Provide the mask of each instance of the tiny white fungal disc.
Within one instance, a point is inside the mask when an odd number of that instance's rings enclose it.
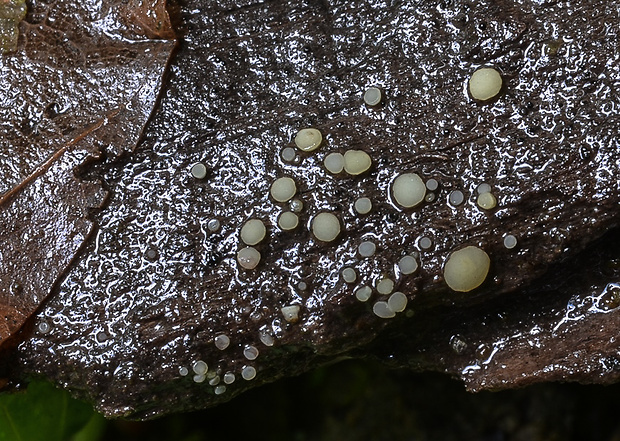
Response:
[[[250,219],[241,227],[240,237],[243,242],[248,245],[255,245],[261,242],[265,237],[266,233],[266,229],[264,224],[261,220],[257,219]]]
[[[294,149],[290,147],[285,147],[281,152],[281,156],[284,161],[288,162],[292,162],[296,158],[296,154],[295,149]]]
[[[344,155],[344,168],[345,172],[351,175],[358,175],[363,173],[369,169],[372,165],[372,161],[369,155],[365,152],[361,150],[347,150]]]
[[[207,227],[211,232],[215,232],[219,230],[221,226],[220,221],[217,219],[212,219],[207,222]]]
[[[108,337],[106,333],[102,331],[98,333],[97,332],[96,338],[97,342],[102,343],[108,340]]]
[[[513,235],[509,234],[504,237],[504,241],[503,241],[505,248],[510,249],[512,249],[516,247],[517,243],[517,238]]]
[[[205,375],[201,375],[197,374],[193,376],[193,381],[197,383],[201,383],[205,381],[206,378]]]
[[[429,191],[434,191],[438,189],[439,185],[438,181],[435,179],[430,179],[426,182],[426,186]]]
[[[212,386],[216,386],[220,382],[220,378],[219,375],[215,375],[210,379],[208,383]]]
[[[185,367],[184,366],[179,368],[179,375],[183,376],[187,376],[189,374],[189,370]]]
[[[344,156],[340,153],[331,153],[325,157],[324,162],[325,167],[330,173],[335,174],[341,173],[344,168],[345,163]]]
[[[259,353],[258,349],[253,346],[249,345],[244,348],[244,349],[243,353],[245,358],[249,360],[254,360],[258,357]]]
[[[382,93],[381,89],[373,86],[368,88],[365,92],[363,97],[365,104],[372,107],[380,104],[382,100]]]
[[[45,334],[51,331],[51,326],[46,321],[42,321],[38,323],[37,328],[40,333]]]
[[[374,255],[376,251],[376,244],[370,241],[364,241],[359,245],[358,250],[359,254],[363,257],[370,257]]]
[[[374,314],[381,318],[382,318],[386,319],[395,317],[395,312],[391,309],[390,308],[387,302],[383,301],[377,301],[373,306],[373,310]]]
[[[295,138],[295,143],[298,148],[303,151],[310,152],[315,150],[321,145],[323,138],[321,133],[319,130],[312,128],[304,128],[298,132]]]
[[[304,205],[302,201],[298,199],[294,199],[290,201],[289,206],[290,210],[295,213],[300,213],[303,209]]]
[[[260,332],[259,337],[260,341],[266,346],[270,347],[274,345],[274,339],[272,335],[267,332]]]
[[[288,177],[282,177],[273,182],[270,191],[272,198],[278,202],[287,202],[296,194],[297,190],[295,182],[292,178]]]
[[[347,283],[354,283],[357,277],[356,271],[352,268],[344,268],[341,273],[344,281]]]
[[[477,205],[482,208],[486,210],[490,210],[496,207],[497,205],[497,201],[495,197],[492,193],[488,192],[487,193],[483,193],[478,196],[477,201]]]
[[[414,257],[410,256],[405,256],[400,259],[398,265],[400,270],[403,274],[407,275],[412,274],[416,272],[418,268],[418,262]]]
[[[407,298],[404,293],[400,292],[395,292],[389,297],[387,302],[389,309],[395,312],[401,312],[405,310],[407,303]]]
[[[191,171],[190,171],[193,177],[197,179],[203,179],[206,177],[207,173],[207,169],[205,165],[201,163],[196,163],[191,167]]]
[[[389,294],[393,291],[394,287],[394,281],[388,278],[383,278],[378,281],[376,286],[377,290],[380,294],[385,295]]]
[[[215,395],[221,395],[225,393],[226,391],[226,386],[222,385],[218,385],[220,386],[215,387],[214,391]]]
[[[308,288],[308,286],[306,282],[302,281],[300,281],[297,286],[299,290],[304,291]]]
[[[461,205],[464,201],[464,195],[461,191],[457,190],[453,191],[449,194],[449,203],[454,206],[456,206]]]
[[[294,323],[298,321],[299,317],[300,306],[296,305],[290,305],[281,308],[281,311],[284,317],[285,321],[289,322],[290,323]]]
[[[244,366],[241,373],[243,379],[248,380],[248,381],[254,379],[256,375],[256,370],[254,367],[250,366]]]
[[[418,244],[421,249],[426,250],[430,249],[432,247],[433,243],[431,238],[425,236],[420,238]]]
[[[362,286],[355,291],[355,295],[358,300],[362,302],[365,302],[369,300],[372,294],[372,290],[371,287],[367,286]]]
[[[315,216],[312,222],[312,232],[317,239],[324,242],[330,242],[337,238],[340,233],[341,229],[340,221],[334,214],[322,212]]]
[[[237,260],[240,266],[245,269],[251,270],[255,268],[260,263],[261,255],[259,251],[252,247],[245,247],[238,251],[237,256]]]
[[[234,373],[230,372],[228,372],[224,374],[223,380],[225,384],[232,384],[235,380],[236,379]]]
[[[474,72],[469,81],[469,91],[472,97],[473,98],[480,101],[487,101],[497,96],[502,88],[503,81],[501,75],[495,68],[481,68]]]
[[[425,197],[425,201],[430,203],[434,201],[436,198],[436,197],[435,193],[427,193]]]
[[[356,200],[354,204],[354,208],[357,213],[364,215],[369,213],[372,209],[372,203],[370,199],[366,197],[361,197]]]
[[[206,375],[208,368],[207,364],[203,361],[202,360],[198,360],[192,365],[192,369],[195,374],[200,375]]]
[[[490,259],[486,252],[474,246],[468,246],[452,253],[448,259],[444,267],[444,278],[449,287],[454,291],[463,292],[471,291],[481,285],[487,277],[490,265]]]
[[[479,185],[476,190],[479,195],[491,192],[492,188],[491,187],[488,183],[483,183]]]
[[[298,226],[299,220],[298,216],[292,212],[282,212],[278,218],[278,225],[281,229],[285,231],[289,231],[294,229]]]
[[[226,349],[229,345],[230,343],[230,339],[227,335],[223,334],[219,334],[221,335],[216,336],[214,340],[215,345],[217,349],[222,350]]]
[[[392,191],[395,201],[401,206],[405,208],[410,208],[419,204],[423,201],[426,194],[426,186],[418,174],[412,173],[406,173],[397,177],[393,183],[392,187]]]

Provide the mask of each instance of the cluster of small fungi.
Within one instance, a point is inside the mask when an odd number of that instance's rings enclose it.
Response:
[[[443,279],[449,288],[458,292],[469,292],[480,286],[487,278],[491,260],[485,251],[475,246],[463,244],[455,249],[446,259],[443,268]],[[435,200],[440,184],[435,178],[425,179],[414,171],[407,171],[395,177],[389,187],[387,198],[402,210],[414,210],[423,203]],[[372,283],[357,285],[352,294],[359,302],[369,302],[376,291],[378,298],[371,307],[377,317],[385,319],[393,318],[400,312],[412,313],[407,309],[408,297],[405,293],[395,290],[395,281],[385,275]],[[297,198],[298,188],[294,179],[283,175],[272,182],[270,188],[270,198],[276,204],[289,207],[280,213],[277,219],[277,227],[282,231],[291,231],[300,227],[299,214],[304,208],[303,200]],[[245,220],[239,231],[239,248],[235,257],[239,268],[244,271],[254,271],[261,262],[261,253],[257,247],[267,236],[268,230],[263,220],[255,218]],[[322,161],[323,168],[332,175],[344,174],[355,178],[370,171],[374,162],[366,151],[350,149],[344,152],[327,152]],[[491,102],[499,95],[503,86],[501,74],[494,68],[484,67],[475,71],[468,82],[468,90],[471,98],[480,103]],[[309,230],[316,240],[328,245],[338,239],[342,232],[344,222],[335,214],[325,210],[314,215],[309,224]],[[296,148],[286,147],[280,152],[283,162],[293,162],[298,158],[296,149],[307,154],[314,154],[324,143],[323,135],[317,128],[303,128],[297,132],[294,141]],[[206,381],[213,387],[215,394],[223,394],[236,377],[234,372],[210,371],[204,361],[198,360],[191,367],[194,381],[200,383]],[[493,210],[497,205],[497,200],[490,185],[483,183],[477,187],[476,205],[484,210]],[[415,274],[419,268],[419,255],[416,251],[401,257],[394,265],[403,276]],[[365,104],[371,108],[381,106],[385,100],[384,91],[377,87],[369,87],[363,97]],[[373,211],[373,203],[368,197],[358,197],[353,204],[354,211],[362,216]],[[286,305],[280,309],[285,322],[294,323],[299,320],[300,305]],[[369,258],[375,254],[377,247],[372,240],[364,240],[358,245],[357,252],[361,258]],[[359,282],[355,268],[348,266],[341,269],[341,278],[348,286]],[[457,189],[448,194],[447,203],[453,206],[461,205],[465,200],[465,194]],[[208,173],[205,164],[197,163],[191,169],[192,176],[197,179],[204,179]],[[256,368],[247,364],[240,370],[241,379],[250,380],[256,376]],[[224,350],[230,345],[229,337],[222,334],[215,337],[214,342],[217,349]],[[260,352],[253,346],[245,346],[243,356],[249,361],[255,360]],[[434,244],[429,237],[421,237],[418,241],[418,249],[429,250]],[[517,240],[513,235],[505,235],[504,246],[508,249],[516,248]],[[271,334],[261,335],[261,341],[267,346],[272,346],[274,342]],[[219,222],[214,218],[207,227],[213,231],[219,229]],[[190,373],[189,368],[181,367],[179,372],[183,377]],[[308,288],[304,282],[299,282],[299,289]]]

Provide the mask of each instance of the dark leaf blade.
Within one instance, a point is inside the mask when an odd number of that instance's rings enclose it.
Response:
[[[93,224],[88,218],[88,210],[101,205],[106,195],[99,182],[82,182],[76,175],[76,171],[102,154],[119,155],[134,149],[156,102],[165,68],[175,41],[151,40],[150,28],[158,27],[164,36],[172,33],[163,0],[152,4],[157,13],[152,16],[132,3],[116,2],[95,8],[82,2],[59,2],[39,10],[36,5],[23,25],[23,41],[14,56],[0,58],[0,70],[7,73],[0,78],[0,110],[4,116],[0,128],[0,282],[0,346],[15,333],[48,295],[93,231]],[[45,13],[47,19],[45,24],[38,23],[38,16]]]

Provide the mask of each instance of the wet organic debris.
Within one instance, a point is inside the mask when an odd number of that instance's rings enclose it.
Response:
[[[106,415],[142,418],[217,404],[259,384],[304,371],[338,357],[374,355],[398,365],[444,371],[462,377],[472,388],[507,387],[546,379],[615,382],[614,363],[616,310],[570,319],[570,327],[554,327],[568,289],[583,299],[619,281],[619,274],[599,278],[596,247],[580,266],[579,254],[618,223],[618,124],[616,89],[620,82],[616,2],[579,2],[548,6],[526,1],[410,3],[295,1],[239,4],[232,2],[189,2],[181,8],[185,41],[171,65],[160,105],[137,152],[124,161],[105,161],[88,173],[110,187],[110,203],[94,217],[100,229],[39,315],[34,330],[15,352],[13,378],[32,373],[43,374],[90,398]],[[453,275],[472,264],[479,276],[455,291],[443,278],[449,256],[469,247],[482,251],[490,261],[460,259]],[[480,68],[492,68],[503,80],[489,99],[474,100],[467,85]],[[536,369],[518,363],[530,343],[523,326],[542,329],[528,354],[542,364]],[[380,90],[380,102],[363,100],[370,87]],[[593,331],[599,323],[608,331]]]
[[[174,45],[173,41],[151,40],[141,32],[128,32],[123,26],[125,2],[109,3],[96,7],[88,2],[57,2],[50,6],[35,2],[22,26],[24,38],[11,56],[0,58],[0,107],[2,114],[0,147],[0,345],[4,345],[39,307],[64,273],[93,231],[93,224],[88,214],[89,209],[100,207],[106,196],[99,180],[85,181],[75,176],[92,162],[104,155],[114,156],[134,148],[156,102],[166,63]],[[0,2],[0,25],[9,16],[8,9],[22,7],[14,1]],[[144,10],[132,10],[131,19],[145,26],[150,19]],[[129,43],[118,40],[122,36],[135,40]]]

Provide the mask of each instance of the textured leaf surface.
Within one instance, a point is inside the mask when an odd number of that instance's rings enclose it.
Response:
[[[88,1],[34,2],[21,26],[19,45],[14,53],[0,57],[0,174],[0,346],[16,332],[47,296],[94,229],[87,210],[100,206],[106,193],[98,182],[82,182],[76,175],[86,164],[102,155],[116,155],[133,150],[156,101],[164,70],[174,42],[160,39],[173,36],[163,1],[141,2],[97,2]]]

